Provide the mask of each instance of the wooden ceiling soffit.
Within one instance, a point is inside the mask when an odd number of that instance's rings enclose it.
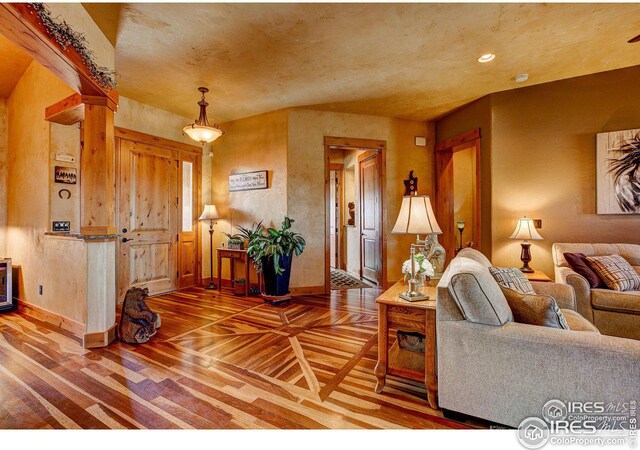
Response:
[[[117,93],[113,91],[107,91],[93,78],[81,55],[71,45],[64,49],[47,31],[39,17],[31,6],[27,3],[0,3],[0,33],[21,48],[35,60],[48,69],[72,88],[83,95],[111,97],[117,103]]]
[[[85,105],[89,104],[105,106],[117,113],[117,98],[118,100],[117,92],[113,91],[116,98],[115,102],[111,97],[94,96],[74,94],[56,103],[45,108],[45,120],[62,125],[71,125],[84,120],[85,116]]]

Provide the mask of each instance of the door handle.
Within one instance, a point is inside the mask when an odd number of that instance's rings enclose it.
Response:
[[[122,243],[126,243],[126,242],[134,240],[135,239],[123,238],[121,240]]]

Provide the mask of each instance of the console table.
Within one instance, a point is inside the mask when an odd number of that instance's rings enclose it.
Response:
[[[421,287],[421,291],[431,297],[424,301],[410,302],[399,297],[400,292],[406,291],[407,287],[401,279],[376,300],[378,307],[378,361],[374,370],[377,380],[375,390],[378,394],[383,390],[387,373],[425,383],[427,390],[427,396],[429,404],[433,409],[438,409],[437,396],[436,349],[436,283],[432,281],[429,286]],[[390,328],[410,332],[417,332],[425,335],[425,347],[424,360],[422,354],[416,352],[408,358],[404,357],[399,357],[401,352],[396,341],[389,351],[388,338]]]
[[[235,281],[235,271],[234,262],[237,260],[242,261],[244,265],[245,291],[245,296],[249,297],[250,275],[250,270],[251,262],[246,250],[222,248],[217,248],[217,262],[218,284],[218,290],[221,291],[222,287],[222,260],[225,258],[230,260],[230,270],[232,286]]]

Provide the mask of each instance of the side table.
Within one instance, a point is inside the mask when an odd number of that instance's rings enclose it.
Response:
[[[374,370],[377,380],[375,390],[378,394],[383,390],[387,373],[425,383],[429,405],[438,410],[437,393],[438,386],[436,368],[436,290],[435,285],[422,287],[421,291],[429,296],[429,300],[410,302],[399,297],[400,293],[406,291],[407,287],[401,279],[376,300],[378,307],[378,361]],[[425,342],[424,365],[407,364],[403,365],[399,358],[394,357],[399,351],[396,341],[389,352],[388,337],[390,328],[410,332],[417,332],[425,335]]]

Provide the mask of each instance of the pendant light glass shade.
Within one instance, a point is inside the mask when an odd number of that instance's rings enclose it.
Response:
[[[212,142],[224,134],[224,131],[215,124],[211,126],[208,121],[206,109],[208,104],[205,99],[205,93],[209,92],[208,88],[200,87],[197,89],[202,93],[202,97],[198,104],[200,107],[200,111],[199,118],[194,123],[190,124],[183,128],[183,132],[192,139],[201,143],[204,144]]]
[[[214,127],[198,125],[194,123],[183,128],[184,133],[188,135],[190,138],[203,144],[212,142],[218,138],[223,135],[223,131],[219,129]]]

